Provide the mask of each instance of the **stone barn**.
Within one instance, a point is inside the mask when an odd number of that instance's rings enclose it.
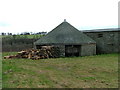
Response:
[[[82,32],[93,39],[94,40],[96,41],[96,52],[97,54],[110,53],[118,53],[119,52],[119,48],[118,48],[120,45],[119,40],[120,32],[120,28],[112,28],[110,29],[101,29],[87,30],[83,30]]]
[[[78,30],[70,24],[67,22],[65,21],[63,22],[51,31],[46,35],[42,37],[34,43],[34,45],[36,49],[40,49],[43,46],[50,46],[59,48],[60,54],[59,52],[59,57],[72,56],[84,56],[95,55],[96,53],[96,42],[92,39],[80,31]]]

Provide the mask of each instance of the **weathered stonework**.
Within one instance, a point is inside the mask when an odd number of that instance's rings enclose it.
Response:
[[[96,49],[97,53],[97,54],[108,53],[118,53],[119,52],[119,48],[120,44],[118,40],[120,35],[120,31],[119,30],[115,31],[114,30],[108,31],[110,30],[106,31],[99,31],[95,30],[97,31],[88,31],[90,32],[83,31],[83,33],[90,37],[94,40],[96,41],[96,47],[97,51]]]
[[[79,56],[86,56],[95,55],[96,53],[96,44],[85,44],[87,45],[82,45],[81,48],[81,55]]]
[[[79,50],[79,55],[77,56],[85,56],[96,55],[96,44],[86,44],[82,45],[78,45],[80,46],[78,50]],[[65,57],[66,56],[65,45],[58,45],[56,46],[60,48],[60,57]]]

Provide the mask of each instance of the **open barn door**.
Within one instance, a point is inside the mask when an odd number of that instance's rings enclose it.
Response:
[[[80,56],[80,50],[81,52],[80,48],[81,49],[80,47],[82,46],[78,45],[65,45],[65,56],[69,57],[72,56]]]

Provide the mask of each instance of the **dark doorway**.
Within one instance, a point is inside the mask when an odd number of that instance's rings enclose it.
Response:
[[[41,45],[36,45],[36,49],[41,49]]]
[[[82,46],[78,45],[65,45],[65,56],[67,57],[76,56],[80,56],[80,47]]]

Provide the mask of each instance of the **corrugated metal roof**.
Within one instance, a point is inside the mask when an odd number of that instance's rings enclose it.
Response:
[[[82,33],[82,32],[78,30],[70,24],[67,22],[63,22],[55,28],[45,36],[44,36],[38,40],[34,43],[35,45],[50,44],[80,44],[93,43],[97,43],[95,41],[86,35]]]

